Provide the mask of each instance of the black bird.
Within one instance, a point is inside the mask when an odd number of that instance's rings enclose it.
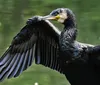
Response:
[[[70,9],[66,8],[58,8],[50,13],[48,16],[40,17],[42,16],[35,16],[29,19],[27,22],[26,26],[24,26],[21,30],[13,39],[11,44],[4,54],[2,56],[0,59],[0,81],[2,81],[6,78],[16,77],[18,76],[31,65],[34,59],[36,64],[41,64],[52,69],[59,71],[59,72],[64,74],[71,84],[72,85],[100,85],[100,69],[99,71],[100,63],[100,45],[96,46],[88,44],[78,42],[77,40],[76,42],[77,33],[75,16],[73,12]],[[56,20],[64,25],[64,28],[62,32],[60,31],[49,21],[47,20],[52,20],[50,19]]]

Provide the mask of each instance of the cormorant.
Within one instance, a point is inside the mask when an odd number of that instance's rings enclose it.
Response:
[[[2,81],[6,78],[16,77],[18,76],[31,65],[34,59],[36,64],[41,64],[52,69],[59,71],[59,72],[64,74],[71,84],[72,85],[100,85],[100,69],[99,71],[100,63],[100,45],[96,46],[88,44],[78,42],[77,40],[76,42],[77,33],[75,16],[73,12],[70,9],[66,8],[58,8],[53,11],[47,16],[41,17],[43,16],[35,16],[29,19],[27,22],[26,26],[24,26],[21,30],[13,39],[11,44],[4,54],[2,56],[0,59],[0,81]],[[62,23],[64,26],[64,28],[62,32],[57,29],[49,20],[53,20],[52,19]]]

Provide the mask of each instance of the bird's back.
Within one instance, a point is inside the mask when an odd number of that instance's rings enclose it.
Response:
[[[99,66],[95,65],[95,62],[97,62],[91,59],[87,59],[90,57],[86,52],[85,54],[82,50],[83,54],[81,52],[79,56],[80,57],[76,57],[75,56],[76,60],[75,59],[73,60],[69,60],[67,61],[65,57],[69,55],[66,54],[66,52],[62,53],[62,57],[64,57],[64,62],[62,62],[63,64],[62,63],[62,68],[66,77],[69,81],[70,83],[71,81],[71,85],[100,85],[100,76],[97,74],[99,74],[98,69],[97,67]],[[91,49],[95,46],[94,45],[86,44],[75,41],[73,44],[73,48],[74,47],[79,50],[83,48],[90,49]]]

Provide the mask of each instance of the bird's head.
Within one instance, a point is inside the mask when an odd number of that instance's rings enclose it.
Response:
[[[66,8],[59,8],[54,10],[48,15],[43,17],[46,19],[51,20],[56,20],[61,23],[64,23],[69,20],[75,21],[75,15],[74,14],[70,9]]]

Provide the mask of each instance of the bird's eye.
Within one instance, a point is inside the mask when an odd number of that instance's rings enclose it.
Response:
[[[53,16],[55,16],[59,14],[59,12],[55,12],[51,13]]]

